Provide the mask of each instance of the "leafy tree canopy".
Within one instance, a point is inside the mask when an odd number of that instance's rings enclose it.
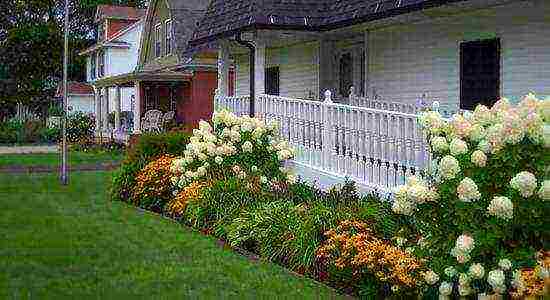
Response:
[[[53,95],[58,82],[62,79],[63,71],[63,36],[65,5],[65,0],[10,0],[0,2],[0,104],[23,102],[48,101]],[[97,36],[97,27],[93,25],[97,5],[104,4],[130,6],[144,8],[146,0],[70,0],[69,5],[69,80],[85,81],[85,58],[78,56],[78,52],[92,44]]]

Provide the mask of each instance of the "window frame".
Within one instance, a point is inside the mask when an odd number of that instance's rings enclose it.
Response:
[[[97,71],[97,57],[95,53],[92,54],[94,55],[90,55],[90,78],[91,80],[95,80],[96,79]]]
[[[166,56],[171,55],[173,50],[173,23],[171,19],[167,19],[164,23],[165,23],[164,41],[165,41],[165,50],[164,52]]]
[[[101,78],[105,76],[105,52],[104,50],[100,50],[97,54],[98,58],[98,64],[97,62],[98,68],[98,78]]]
[[[160,58],[162,55],[162,23],[157,23],[154,28],[155,32],[154,41],[154,50],[155,58]]]

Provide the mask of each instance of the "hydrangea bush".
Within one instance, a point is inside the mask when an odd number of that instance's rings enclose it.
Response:
[[[465,296],[480,293],[504,294],[511,291],[517,292],[522,283],[520,272],[537,264],[535,257],[536,251],[550,249],[550,228],[548,220],[550,213],[550,100],[542,101],[529,93],[516,107],[503,97],[491,108],[481,105],[477,106],[474,112],[454,116],[449,120],[444,120],[437,111],[424,112],[419,118],[427,135],[436,167],[429,179],[409,178],[406,185],[397,188],[393,205],[394,212],[412,217],[422,243],[416,238],[411,239],[408,246],[417,255],[431,258],[428,265],[438,275],[438,279],[426,292],[435,296]],[[540,268],[539,276],[548,278],[548,269]]]
[[[246,117],[238,117],[227,111],[215,112],[212,121],[214,126],[202,120],[199,124],[199,128],[194,130],[183,156],[175,160],[172,165],[173,173],[182,175],[172,177],[172,183],[180,190],[197,180],[217,180],[235,176],[242,180],[249,177],[259,178],[262,184],[275,181],[295,181],[294,176],[283,169],[283,163],[294,156],[294,151],[287,142],[278,138],[277,133],[277,127],[275,123],[267,124],[256,118]]]

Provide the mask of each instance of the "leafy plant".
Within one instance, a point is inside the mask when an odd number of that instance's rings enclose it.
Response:
[[[455,115],[451,121],[443,120],[437,112],[429,112],[422,115],[421,120],[429,137],[438,168],[431,183],[415,178],[409,178],[407,185],[397,188],[394,211],[410,217],[423,238],[420,244],[415,237],[410,241],[417,254],[430,258],[429,266],[447,281],[440,285],[456,285],[461,296],[483,292],[503,294],[512,286],[512,268],[530,268],[536,265],[535,252],[550,249],[550,228],[547,220],[550,213],[549,191],[550,139],[547,132],[550,125],[550,101],[539,101],[534,95],[529,94],[514,108],[506,99],[501,99],[490,109],[482,105],[478,106],[473,113],[465,116]],[[437,295],[437,286],[432,286],[429,292]],[[446,275],[451,267],[457,271],[451,275]],[[449,289],[445,287],[443,295],[447,295]],[[459,274],[463,274],[459,283]]]

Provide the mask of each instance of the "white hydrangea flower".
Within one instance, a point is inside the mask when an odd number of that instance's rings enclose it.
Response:
[[[445,153],[449,148],[449,146],[445,138],[446,137],[435,136],[437,137],[432,138],[431,144],[432,148],[432,150],[436,153]]]
[[[469,274],[472,278],[476,279],[480,279],[484,277],[485,271],[484,267],[479,263],[475,263],[477,264],[472,264],[469,269]]]
[[[209,132],[207,133],[212,132],[212,128],[210,124],[207,122],[202,120],[200,121],[199,122],[199,130],[200,130],[204,133]]]
[[[475,108],[472,119],[475,123],[484,126],[488,125],[492,123],[494,119],[493,112],[492,114],[491,110],[484,105],[479,105]]]
[[[468,146],[465,141],[461,140],[462,139],[454,138],[449,145],[449,150],[451,151],[451,155],[455,156],[463,154],[468,152]]]
[[[513,189],[519,192],[522,196],[526,198],[531,197],[534,193],[537,187],[537,180],[535,176],[529,172],[526,171],[518,173],[514,178],[511,179],[510,184]]]
[[[247,175],[246,172],[242,171],[238,173],[237,177],[240,179],[245,179]]]
[[[452,118],[451,123],[453,134],[461,138],[465,138],[469,136],[472,128],[472,124],[463,116],[458,114],[454,114]]]
[[[460,285],[469,285],[471,280],[471,277],[466,273],[460,273],[458,277],[459,279],[458,281]]]
[[[458,197],[461,201],[466,202],[470,202],[478,200],[481,198],[481,195],[476,184],[471,178],[467,177],[465,177],[460,183],[457,188],[457,191]]]
[[[504,114],[503,123],[503,131],[506,142],[510,144],[516,144],[520,142],[525,137],[526,131],[523,120],[517,113],[513,112],[508,112]]]
[[[450,155],[447,155],[441,159],[439,166],[439,171],[440,173],[443,178],[448,180],[453,179],[459,174],[461,170],[460,167],[458,160],[454,157]]]
[[[197,173],[199,177],[202,177],[206,175],[207,173],[207,169],[203,166],[197,168]]]
[[[500,259],[498,263],[499,268],[504,271],[510,270],[512,267],[512,262],[508,259]]]
[[[428,111],[430,112],[425,112],[421,114],[420,113],[419,120],[422,126],[432,134],[435,135],[443,131],[444,127],[446,126],[445,122],[439,113],[434,111]]]
[[[239,174],[241,171],[241,169],[239,165],[234,165],[232,168],[232,169],[235,174]]]
[[[490,145],[490,149],[491,153],[496,153],[502,149],[503,148],[505,139],[503,138],[505,135],[504,130],[504,126],[500,123],[498,123],[493,125],[487,129],[487,140]]]
[[[476,150],[472,153],[471,158],[471,162],[478,167],[486,167],[487,157],[483,151],[479,150]]]
[[[505,288],[505,275],[503,271],[499,269],[495,270],[493,270],[488,273],[487,279],[487,283],[492,287],[495,292],[503,291]]]
[[[448,296],[452,294],[453,287],[451,283],[447,282],[443,282],[440,284],[439,291],[440,295],[444,296]]]
[[[407,199],[403,200],[395,199],[392,205],[392,211],[397,214],[407,215],[408,216],[412,216],[416,208],[416,205],[412,202],[407,200]]]
[[[260,181],[262,184],[266,184],[268,182],[268,178],[265,176],[260,176]]]
[[[445,275],[449,277],[450,279],[454,278],[457,274],[457,270],[452,266],[449,266],[444,269],[444,271]]]
[[[456,241],[455,246],[451,251],[451,255],[455,257],[459,263],[464,263],[470,260],[470,253],[474,248],[475,244],[475,240],[470,236],[466,234],[462,234],[464,235],[459,236]]]
[[[544,180],[541,185],[540,190],[539,188],[538,194],[539,198],[543,200],[544,201],[550,201],[550,180]]]
[[[483,140],[479,142],[477,148],[481,151],[486,154],[492,153],[492,147],[490,143],[486,140]]]
[[[478,124],[473,124],[475,125],[472,125],[469,136],[469,139],[474,142],[478,142],[485,138],[486,133],[484,128],[482,125]]]
[[[253,150],[253,144],[249,141],[247,141],[243,143],[242,148],[243,152],[248,153],[252,152]]]
[[[469,284],[467,285],[460,285],[460,283],[458,287],[459,295],[462,296],[467,296],[471,294],[472,293],[472,289]]]
[[[215,162],[219,165],[221,165],[223,162],[223,158],[220,156],[216,156],[215,158]]]
[[[293,184],[296,183],[296,179],[297,180],[295,175],[291,174],[287,174],[287,181],[289,184]]]
[[[513,218],[513,204],[509,198],[502,196],[495,196],[492,200],[487,209],[489,215],[497,217],[505,220],[509,220]]]
[[[431,270],[430,270],[424,273],[424,279],[429,285],[433,285],[439,281],[439,277],[436,273]]]

